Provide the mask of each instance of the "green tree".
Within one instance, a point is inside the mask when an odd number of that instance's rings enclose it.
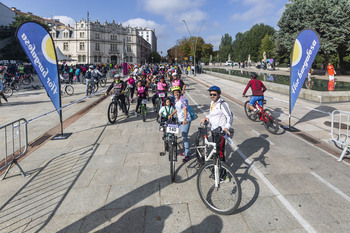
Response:
[[[345,67],[344,57],[348,55],[350,51],[350,1],[346,0],[323,0],[321,5],[319,0],[294,0],[289,4],[279,20],[278,25],[280,29],[276,36],[276,46],[278,53],[285,53],[290,54],[295,38],[300,31],[306,28],[312,28],[319,33],[321,42],[320,54],[324,56],[325,63],[337,56],[339,56],[339,65],[341,73],[344,73]]]
[[[263,39],[262,39],[259,50],[259,60],[263,58],[263,54],[265,50],[266,54],[267,58],[271,58],[274,57],[274,53],[275,45],[271,37],[267,33]]]
[[[251,61],[255,61],[259,60],[259,51],[261,44],[262,40],[267,34],[269,37],[274,35],[275,31],[273,27],[267,25],[261,24],[256,24],[248,31],[244,33],[237,33],[233,45],[234,60],[239,61],[245,61],[247,60],[249,55],[251,55]]]
[[[17,40],[16,36],[15,34],[18,27],[23,23],[29,21],[34,21],[39,23],[47,30],[49,30],[48,26],[40,22],[40,18],[35,18],[29,15],[18,15],[10,26],[0,26],[0,40],[5,40],[9,42],[0,50],[0,59],[9,60],[16,60],[29,61],[25,53]]]
[[[228,60],[228,56],[231,55],[231,61],[232,59],[233,54],[232,41],[232,37],[228,34],[227,33],[223,36],[222,36],[220,45],[219,46],[219,60],[222,62],[224,62]]]
[[[161,56],[157,51],[153,51],[149,56],[148,61],[151,62],[156,63],[160,63],[162,61],[162,57]]]

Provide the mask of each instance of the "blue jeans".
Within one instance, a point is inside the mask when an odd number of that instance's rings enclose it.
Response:
[[[191,123],[189,120],[188,123],[184,125],[182,123],[179,127],[179,129],[181,133],[184,145],[185,151],[185,155],[186,157],[189,156],[189,145],[188,134],[190,127]]]

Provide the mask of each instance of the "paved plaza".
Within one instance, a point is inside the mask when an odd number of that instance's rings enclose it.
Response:
[[[336,157],[342,152],[331,143],[330,126],[325,122],[330,122],[330,113],[335,109],[350,111],[350,103],[321,104],[299,99],[293,112],[292,125],[307,137],[288,132],[281,128],[277,135],[269,134],[261,123],[250,121],[245,115],[242,105],[247,100],[241,96],[246,85],[204,74],[188,77],[183,79],[188,86],[185,96],[200,118],[191,123],[190,136],[192,160],[184,164],[179,158],[176,164],[176,182],[171,183],[169,173],[169,162],[166,156],[158,156],[163,149],[163,143],[154,112],[150,109],[145,123],[140,116],[134,117],[135,104],[131,105],[129,119],[120,114],[114,125],[108,124],[107,111],[110,100],[101,93],[64,109],[65,131],[73,134],[66,140],[47,140],[31,151],[19,164],[30,177],[24,179],[15,166],[11,169],[6,179],[0,181],[0,232],[187,232],[350,232],[350,180],[349,161],[337,162]],[[206,90],[214,84],[220,87],[234,115],[234,145],[226,147],[227,164],[236,172],[242,187],[242,202],[234,215],[224,216],[214,214],[201,202],[196,185],[196,173],[193,143],[200,120],[209,109],[210,99]],[[3,124],[23,117],[28,120],[54,109],[44,90],[24,90],[13,95],[1,108],[0,122]],[[267,107],[273,110],[282,124],[288,124],[288,95],[266,91]],[[59,123],[57,112],[28,123],[29,141],[33,142]],[[76,83],[74,96],[63,96],[63,106],[84,97],[85,86]],[[98,100],[102,101],[91,108],[87,107]],[[76,114],[85,107],[85,114]],[[66,120],[75,115],[74,120]]]

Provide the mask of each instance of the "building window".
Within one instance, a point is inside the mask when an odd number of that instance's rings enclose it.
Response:
[[[64,32],[63,35],[64,38],[68,38],[69,37],[69,33],[68,32]]]
[[[127,41],[130,42],[131,42],[131,36],[127,36]]]
[[[117,35],[110,35],[110,40],[117,40]]]
[[[80,32],[80,38],[84,38],[85,37],[85,33],[84,32]]]
[[[80,42],[79,46],[80,44],[79,48],[80,46],[80,50],[85,50],[85,46],[84,42]]]
[[[56,33],[51,33],[52,38],[56,38]]]
[[[83,57],[82,62],[86,62],[86,55],[83,55]]]
[[[96,43],[95,45],[95,49],[96,51],[100,51],[100,43]]]
[[[78,55],[78,62],[82,62],[82,56],[80,55]]]
[[[94,56],[94,61],[96,64],[97,60],[97,56]]]
[[[110,51],[117,51],[117,44],[110,44]]]
[[[68,42],[64,42],[63,45],[63,50],[67,51],[68,49],[69,51]]]
[[[84,28],[84,24],[81,24],[81,28]]]
[[[96,33],[95,36],[96,39],[100,39],[100,34],[98,33]]]
[[[127,45],[127,52],[131,52],[131,45]]]
[[[101,56],[96,57],[98,58],[98,62],[101,62]]]

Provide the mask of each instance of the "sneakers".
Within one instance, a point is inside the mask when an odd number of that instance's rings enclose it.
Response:
[[[184,161],[184,163],[190,160],[190,157],[189,156],[185,156],[182,160],[183,163]]]
[[[185,156],[185,152],[181,153],[180,152],[179,156]]]

